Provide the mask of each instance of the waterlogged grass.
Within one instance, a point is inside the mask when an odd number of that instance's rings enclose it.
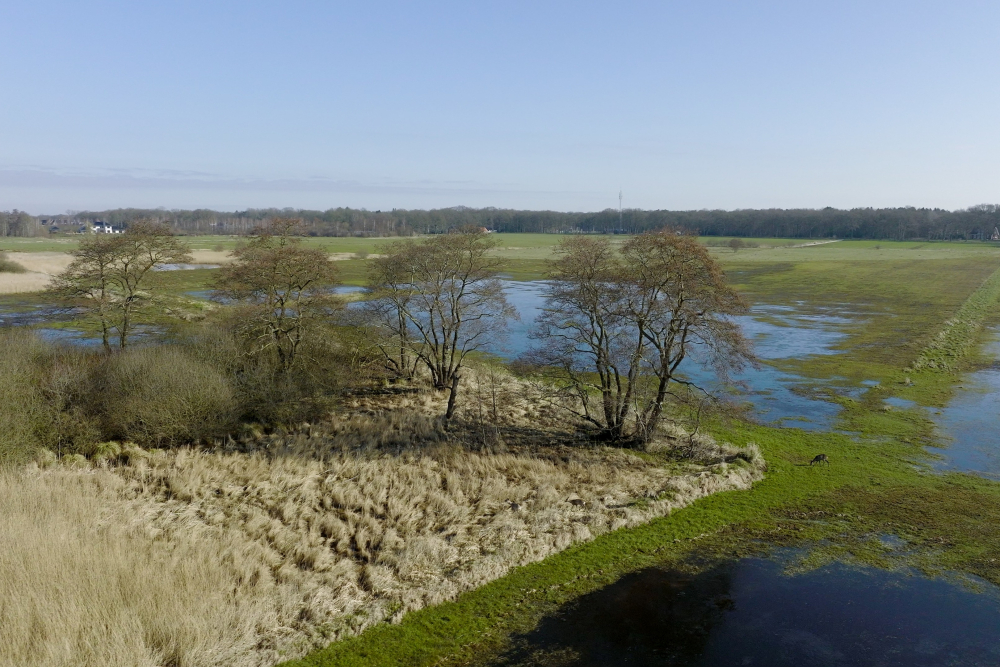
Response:
[[[701,539],[736,523],[758,535],[780,530],[778,511],[845,488],[900,485],[912,474],[904,460],[920,453],[916,448],[899,445],[860,444],[843,435],[810,433],[762,427],[739,427],[720,431],[737,443],[751,440],[761,445],[770,464],[767,478],[749,491],[716,494],[670,516],[631,530],[618,531],[581,546],[571,548],[540,563],[520,568],[510,575],[447,604],[412,614],[395,626],[379,626],[358,637],[335,644],[300,661],[286,663],[287,667],[342,665],[400,665],[461,664],[474,661],[477,656],[501,649],[509,635],[530,630],[542,617],[570,600],[615,581],[620,575],[685,554]],[[827,452],[837,464],[812,468],[806,463],[819,451]],[[720,553],[748,548],[734,543],[717,547]]]
[[[749,491],[717,494],[646,526],[614,532],[521,569],[447,604],[410,614],[398,625],[382,625],[295,662],[285,666],[476,664],[508,645],[509,636],[533,630],[541,618],[582,595],[609,584],[625,573],[660,563],[693,567],[789,545],[812,545],[809,567],[834,559],[860,561],[883,567],[910,566],[931,574],[960,570],[1000,585],[1000,484],[966,475],[933,475],[927,466],[933,455],[923,446],[935,441],[933,424],[923,409],[888,409],[883,399],[896,395],[924,405],[942,405],[950,397],[957,371],[975,360],[974,350],[983,322],[995,318],[1000,258],[995,249],[959,244],[899,244],[884,251],[886,244],[847,242],[809,248],[747,249],[724,260],[731,275],[754,300],[771,304],[789,304],[821,314],[835,308],[849,316],[839,354],[784,361],[794,371],[828,384],[872,380],[879,383],[854,397],[830,393],[843,408],[840,426],[853,435],[780,429],[734,421],[713,423],[712,430],[718,437],[739,444],[758,442],[770,467],[766,478]],[[906,367],[940,349],[950,350],[948,366],[912,371]],[[892,550],[877,538],[888,533],[905,540],[906,549]],[[782,261],[745,259],[753,251],[783,255]],[[830,456],[830,466],[808,465],[818,452]],[[800,259],[800,253],[822,250],[813,261]],[[858,258],[864,252],[882,253],[883,257]],[[944,324],[958,319],[962,326]]]

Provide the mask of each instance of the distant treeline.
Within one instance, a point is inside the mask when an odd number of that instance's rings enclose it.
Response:
[[[980,205],[957,211],[924,208],[788,209],[767,209],[678,211],[629,209],[584,213],[457,207],[444,209],[373,211],[345,208],[322,211],[286,209],[251,209],[231,213],[206,210],[120,209],[31,218],[22,212],[0,213],[0,235],[35,235],[58,225],[61,231],[71,231],[84,224],[102,221],[118,226],[143,217],[168,224],[183,234],[245,234],[266,219],[277,217],[301,217],[309,233],[318,236],[402,236],[443,232],[470,224],[499,232],[536,233],[635,233],[667,227],[679,228],[709,236],[878,239],[883,240],[944,239],[987,240],[1000,224],[1000,205]]]

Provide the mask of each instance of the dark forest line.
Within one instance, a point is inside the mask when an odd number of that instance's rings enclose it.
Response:
[[[309,234],[320,236],[401,236],[442,232],[468,225],[509,233],[637,233],[671,226],[707,236],[876,239],[883,240],[988,240],[1000,224],[1000,205],[986,204],[954,211],[914,207],[835,209],[763,209],[682,211],[627,209],[584,213],[459,207],[429,210],[370,211],[363,209],[339,208],[322,211],[290,209],[250,209],[231,213],[208,210],[119,209],[52,216],[29,216],[21,212],[0,213],[0,236],[31,236],[45,233],[55,225],[62,231],[73,231],[81,225],[101,221],[119,225],[144,217],[168,224],[179,232],[193,234],[238,234],[250,231],[266,219],[277,217],[301,217]]]

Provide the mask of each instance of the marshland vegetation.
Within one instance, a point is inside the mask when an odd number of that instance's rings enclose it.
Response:
[[[359,329],[361,312],[324,295],[323,315],[307,323],[290,371],[282,369],[272,314],[269,296],[235,295],[252,314],[234,317],[238,307],[183,297],[185,291],[218,287],[219,268],[155,273],[139,321],[162,327],[163,341],[114,353],[49,345],[26,331],[5,331],[0,366],[5,459],[3,489],[10,506],[4,567],[25,577],[3,597],[22,601],[6,609],[4,649],[19,664],[268,664],[338,640],[303,665],[464,663],[507,645],[509,634],[532,628],[545,615],[632,570],[658,564],[758,553],[763,545],[822,542],[821,558],[858,559],[887,566],[897,559],[872,543],[871,535],[890,531],[914,547],[906,562],[929,571],[958,570],[1000,583],[990,552],[998,545],[995,484],[963,475],[928,476],[926,445],[939,442],[924,408],[944,405],[961,370],[976,366],[978,336],[996,317],[996,251],[986,245],[847,241],[803,248],[762,241],[757,248],[708,248],[742,298],[820,318],[832,308],[844,315],[834,353],[767,361],[810,382],[838,411],[839,432],[807,432],[761,425],[726,412],[705,411],[697,437],[685,403],[669,403],[668,414],[688,429],[667,425],[653,442],[595,440],[566,386],[521,364],[513,370],[473,348],[465,357],[453,418],[444,421],[450,394],[421,363],[408,381],[387,369],[385,351],[397,348],[399,328]],[[502,260],[503,273],[535,279],[547,271],[558,237],[493,235],[498,245],[485,256]],[[300,247],[352,253],[335,264],[342,282],[364,283],[376,259],[393,254],[390,246],[371,239],[302,238]],[[225,253],[235,240],[193,238],[204,252]],[[913,401],[913,408],[883,409],[889,396]],[[52,534],[65,535],[66,552],[52,552]],[[831,466],[807,466],[820,451],[829,455]],[[615,254],[628,239],[605,237]],[[916,364],[944,354],[949,364]],[[83,562],[108,562],[104,569],[80,567]],[[6,301],[25,306],[43,295]],[[86,623],[97,608],[105,624]],[[37,640],[21,641],[29,627]]]
[[[8,663],[37,665],[149,665],[272,664],[456,596],[581,541],[669,514],[708,494],[749,487],[763,475],[764,462],[754,444],[731,445],[673,424],[642,440],[595,431],[569,409],[578,401],[539,376],[517,375],[481,352],[512,314],[497,276],[503,267],[486,235],[470,232],[387,246],[371,260],[369,306],[351,310],[329,289],[339,282],[335,264],[292,234],[292,222],[276,220],[234,251],[231,263],[212,274],[216,301],[197,322],[183,319],[158,343],[139,345],[133,340],[137,325],[176,306],[159,265],[187,260],[188,248],[156,224],[135,225],[123,235],[90,237],[73,250],[73,260],[46,295],[73,306],[102,339],[99,347],[53,345],[24,327],[3,330],[0,381],[5,539],[0,559],[5,605],[0,613],[0,656]],[[647,400],[635,357],[633,400]]]

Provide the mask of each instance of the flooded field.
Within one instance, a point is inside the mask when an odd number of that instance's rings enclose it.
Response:
[[[738,402],[747,401],[751,403],[758,418],[769,423],[786,425],[811,430],[830,430],[840,407],[815,394],[811,379],[785,372],[766,362],[777,360],[838,353],[834,346],[848,335],[841,329],[852,320],[840,311],[800,312],[796,307],[759,305],[753,307],[750,314],[737,318],[746,335],[754,342],[756,353],[765,363],[758,369],[749,369],[733,378],[743,385],[743,391],[733,393],[720,386],[711,372],[693,358],[683,364],[681,369],[687,378],[717,394],[726,395]],[[504,284],[508,297],[519,313],[520,320],[511,323],[508,340],[490,350],[504,358],[515,358],[530,349],[532,342],[529,336],[535,319],[542,311],[544,304],[544,284],[540,282],[519,282],[509,281]]]
[[[484,663],[495,667],[520,665],[557,666],[669,665],[711,667],[751,666],[786,667],[875,665],[884,666],[984,666],[1000,664],[1000,596],[994,586],[977,580],[929,579],[910,571],[890,571],[838,563],[802,573],[787,573],[788,556],[769,559],[744,559],[727,563],[695,576],[654,568],[627,575],[610,586],[585,596],[543,620],[534,631],[514,638],[507,652]]]
[[[1000,328],[992,330],[992,340],[984,350],[984,355],[994,360],[992,366],[966,375],[950,404],[934,416],[946,448],[935,451],[944,457],[935,465],[939,470],[971,472],[1000,480]]]

